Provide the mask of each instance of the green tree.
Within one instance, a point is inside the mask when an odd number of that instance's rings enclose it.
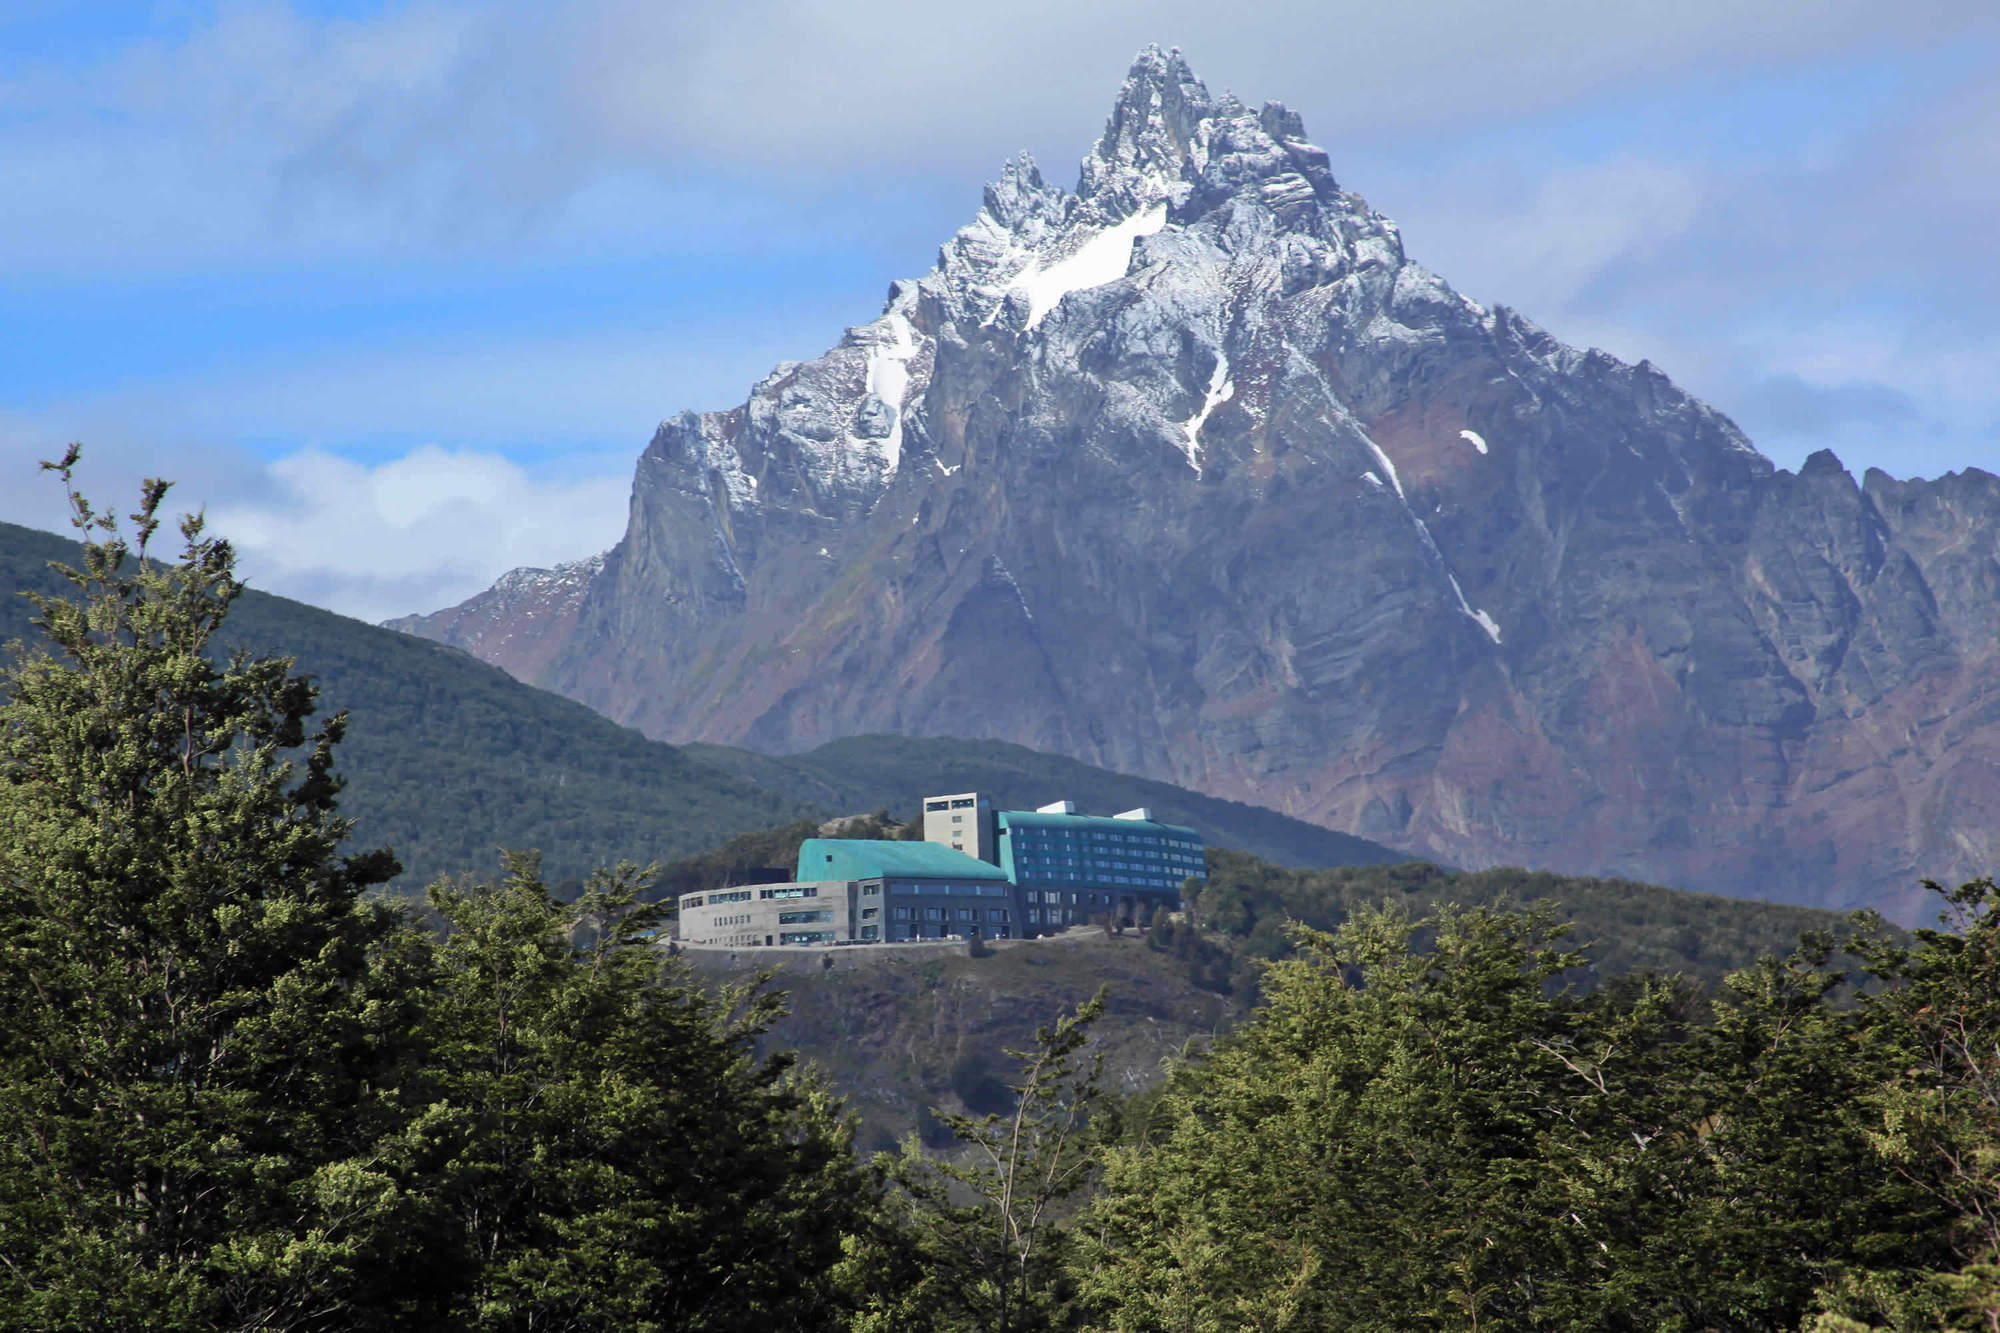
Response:
[[[1068,1286],[1065,1277],[1071,1237],[1066,1225],[1074,1200],[1094,1182],[1104,1138],[1113,1130],[1100,1086],[1102,1054],[1089,1049],[1089,1027],[1104,1013],[1103,991],[1074,1012],[1037,1031],[1033,1050],[1007,1052],[1021,1062],[1011,1108],[978,1116],[938,1112],[960,1145],[955,1155],[932,1157],[913,1136],[884,1168],[896,1189],[868,1245],[851,1246],[846,1281],[866,1294],[852,1328],[858,1333],[912,1333],[916,1330],[978,1330],[982,1333],[1021,1333],[1065,1327]]]
[[[1209,1055],[1176,1068],[1145,1137],[1110,1154],[1104,1192],[1081,1231],[1090,1241],[1079,1275],[1104,1324],[1118,1330],[1530,1327],[1561,1295],[1564,1275],[1598,1251],[1597,1221],[1572,1209],[1563,1177],[1546,1169],[1552,1141],[1580,1142],[1605,1120],[1601,1070],[1618,1060],[1586,1031],[1582,1011],[1556,984],[1582,960],[1558,944],[1562,929],[1546,914],[1477,910],[1416,922],[1393,912],[1363,913],[1336,935],[1300,929],[1298,955],[1271,965],[1263,983],[1268,1002]],[[1571,1053],[1579,1078],[1550,1047]]]
[[[62,568],[74,596],[34,598],[46,647],[18,650],[0,680],[0,1165],[0,1322],[13,1327],[357,1327],[417,1313],[397,1288],[402,1187],[381,1160],[378,1139],[394,1120],[387,1090],[408,1016],[369,960],[397,937],[398,918],[361,895],[397,869],[388,852],[344,856],[332,753],[346,722],[339,713],[308,732],[316,692],[285,657],[211,657],[212,640],[241,589],[228,543],[206,536],[199,515],[182,519],[183,553],[175,564],[148,555],[167,484],[146,481],[132,545],[70,486],[76,446],[56,464],[85,544],[80,568]]]
[[[427,1006],[432,1070],[410,1138],[438,1146],[422,1165],[434,1198],[451,1217],[456,1324],[474,1329],[775,1330],[831,1327],[841,1301],[833,1270],[871,1202],[872,1186],[853,1160],[850,1127],[833,1099],[781,1057],[754,1059],[753,1042],[782,1010],[776,994],[738,990],[716,1003],[650,937],[657,909],[635,903],[656,872],[628,866],[597,874],[567,906],[550,897],[532,854],[508,854],[498,883],[441,882],[429,897],[447,928]]]
[[[1862,1120],[1871,1148],[1896,1181],[1936,1211],[1942,1243],[1928,1255],[1904,1252],[1868,1256],[1828,1284],[1814,1328],[1829,1333],[1876,1328],[1900,1330],[2000,1330],[2000,888],[1988,877],[1949,890],[1927,881],[1925,885],[1943,899],[1942,929],[1919,929],[1914,947],[1900,947],[1876,932],[1864,950],[1868,968],[1885,986],[1862,1002],[1874,1021],[1869,1033],[1884,1051],[1887,1076],[1863,1099]]]
[[[1847,974],[1831,966],[1832,940],[1810,933],[1789,958],[1768,957],[1727,977],[1710,1022],[1700,1025],[1656,1076],[1652,1096],[1679,1107],[1648,1152],[1634,1158],[1624,1178],[1627,1225],[1617,1251],[1617,1282],[1630,1297],[1629,1313],[1638,1326],[1666,1329],[1791,1329],[1809,1312],[1815,1290],[1858,1261],[1922,1262],[1937,1252],[1939,1215],[1882,1165],[1870,1148],[1861,1110],[1871,1090],[1891,1072],[1868,1035],[1868,1016],[1840,998]]]
[[[1859,1266],[1924,1267],[1942,1253],[1939,1209],[1880,1162],[1858,1109],[1887,1074],[1865,1009],[1835,1003],[1843,978],[1823,937],[1736,974],[1712,1004],[1682,983],[1637,977],[1581,994],[1567,985],[1587,967],[1550,908],[1444,910],[1416,922],[1394,911],[1362,912],[1335,934],[1298,930],[1299,954],[1269,967],[1263,1007],[1208,1055],[1175,1069],[1143,1135],[1111,1153],[1077,1272],[1098,1318],[1111,1329],[1366,1329],[1777,1330],[1797,1328],[1819,1287]]]

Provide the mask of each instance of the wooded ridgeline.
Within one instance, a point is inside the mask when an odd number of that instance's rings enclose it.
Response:
[[[782,999],[752,986],[715,997],[655,945],[650,867],[602,871],[572,903],[557,902],[525,853],[492,882],[445,878],[428,891],[438,931],[370,891],[395,872],[388,853],[348,851],[334,760],[346,719],[315,721],[316,693],[288,659],[208,652],[239,591],[229,547],[186,519],[177,561],[151,556],[165,485],[149,483],[128,537],[71,491],[85,550],[67,596],[37,599],[43,644],[16,657],[0,684],[0,1325],[25,1328],[1122,1330],[2000,1328],[2000,891],[1984,880],[1939,895],[1949,928],[1902,936],[1864,919],[1839,940],[1817,932],[1721,981],[1592,969],[1552,903],[1342,907],[1334,930],[1279,926],[1230,880],[1154,943],[1197,957],[1205,936],[1227,955],[1216,985],[1242,989],[1254,937],[1258,1004],[1241,1025],[1139,1097],[1107,1097],[1093,1055],[1094,1004],[1051,1022],[1020,1059],[1006,1110],[946,1118],[961,1150],[858,1159],[845,1110],[818,1078],[754,1048]]]

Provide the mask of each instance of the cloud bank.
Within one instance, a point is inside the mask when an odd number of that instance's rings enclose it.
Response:
[[[166,508],[174,514],[202,510],[212,533],[228,538],[238,552],[238,573],[252,586],[371,622],[463,601],[518,564],[548,566],[605,550],[622,531],[629,494],[629,459],[601,457],[566,460],[562,467],[533,468],[490,453],[425,445],[380,463],[360,463],[310,448],[267,461],[236,450],[87,445],[77,484],[97,509],[126,513],[135,502],[142,476],[174,478]],[[0,447],[20,483],[0,490],[0,519],[68,533],[58,484],[29,477],[29,447],[0,422]]]

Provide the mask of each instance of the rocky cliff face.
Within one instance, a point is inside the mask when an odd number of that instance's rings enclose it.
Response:
[[[659,737],[789,750],[864,731],[1002,738],[1272,807],[1464,866],[1516,863],[1828,905],[1906,903],[1913,879],[1985,872],[2000,794],[2000,695],[1992,668],[2000,626],[2000,480],[1975,470],[1933,482],[1851,477],[1829,453],[1779,472],[1724,418],[1651,367],[1565,346],[1513,311],[1481,307],[1405,256],[1395,225],[1340,186],[1292,111],[1211,96],[1178,55],[1148,50],[1135,65],[1073,192],[1049,184],[1026,156],[1009,165],[928,275],[892,286],[884,313],[815,361],[780,366],[738,407],[665,421],[639,460],[627,533],[595,569],[514,583],[404,628],[459,644]]]

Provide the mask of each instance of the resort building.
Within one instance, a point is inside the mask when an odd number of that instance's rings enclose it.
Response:
[[[679,937],[685,943],[721,947],[872,943],[957,938],[1020,938],[1108,918],[1124,925],[1139,925],[1157,911],[1177,907],[1184,880],[1206,878],[1203,844],[1194,829],[1154,821],[1144,807],[1112,816],[1079,815],[1068,800],[1030,811],[997,811],[978,792],[925,798],[922,842],[815,838],[801,844],[794,880],[689,894],[679,900]]]

